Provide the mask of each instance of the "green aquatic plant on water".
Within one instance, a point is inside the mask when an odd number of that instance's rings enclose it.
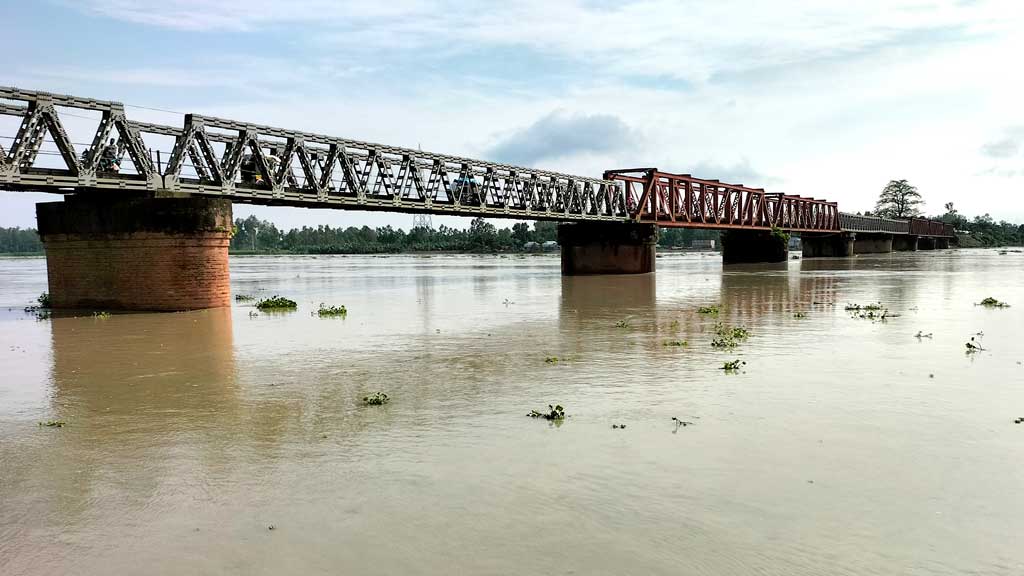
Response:
[[[746,340],[750,335],[748,330],[743,327],[730,327],[718,322],[716,326],[716,332],[719,336],[731,338],[738,341]]]
[[[851,318],[855,318],[866,319],[874,321],[884,321],[890,318],[894,318],[899,317],[899,314],[891,313],[886,306],[879,303],[865,305],[855,304],[847,304],[844,309],[851,314]]]
[[[566,416],[565,415],[564,408],[560,405],[554,405],[556,406],[548,405],[549,411],[547,412],[543,412],[532,410],[526,415],[533,418],[541,418],[552,421],[560,420],[564,420]]]
[[[262,311],[279,311],[294,310],[298,307],[295,301],[276,295],[272,297],[260,300],[256,305],[256,308]]]
[[[965,343],[966,351],[967,354],[972,354],[981,351],[985,350],[981,345],[980,340],[975,340],[975,336],[972,336],[969,341]]]
[[[107,312],[103,311],[98,311],[100,312],[94,312],[92,316],[96,319],[105,320],[110,318],[111,314]]]
[[[727,338],[720,337],[716,337],[711,341],[711,346],[715,348],[729,349],[737,347],[737,341]]]
[[[630,325],[628,321],[629,320],[621,320],[617,322],[616,321],[615,327],[620,328],[628,328]]]
[[[857,304],[847,304],[844,309],[849,312],[856,312],[881,311],[886,309],[881,303],[876,303],[874,304],[863,305]]]
[[[347,310],[344,305],[338,306],[327,306],[323,303],[321,303],[316,313],[320,317],[347,317]]]
[[[747,363],[746,362],[738,359],[734,360],[725,362],[724,363],[721,369],[728,373],[736,372],[743,366]]]
[[[990,308],[1006,308],[1011,306],[1007,303],[1003,302],[991,297],[987,297],[977,304],[978,305]]]
[[[255,300],[255,296],[246,294],[236,294],[234,298],[236,302],[244,302],[251,301]]]
[[[688,346],[688,342],[684,340],[666,340],[661,344],[666,347],[683,347]]]
[[[363,404],[370,406],[383,405],[388,403],[390,399],[386,393],[381,392],[377,392],[373,394],[363,397]]]
[[[750,334],[746,328],[740,327],[730,327],[720,322],[715,327],[717,337],[712,340],[711,347],[731,349],[735,347],[741,342],[746,340]]]
[[[703,306],[699,307],[697,311],[700,314],[716,316],[720,313],[720,305],[711,305],[709,306]]]
[[[560,361],[559,360],[557,356],[549,356],[544,359],[545,363],[550,364],[556,364]]]
[[[807,313],[803,311],[798,311],[793,314],[794,318],[798,319],[802,319],[807,317]]]
[[[41,427],[56,427],[58,428],[63,427],[67,424],[61,420],[49,420],[47,421],[37,423]]]
[[[47,309],[51,307],[51,299],[48,292],[42,292],[38,298],[37,296],[37,301],[39,305],[39,308]]]

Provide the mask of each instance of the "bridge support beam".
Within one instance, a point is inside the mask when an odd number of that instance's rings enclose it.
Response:
[[[883,233],[879,234],[863,233],[858,233],[854,245],[854,254],[888,253],[892,251],[893,247],[893,235]]]
[[[566,276],[596,274],[640,274],[654,272],[658,234],[656,225],[627,223],[598,223],[582,222],[558,224],[558,239],[561,249],[561,273]]]
[[[723,264],[748,263],[763,263],[782,262],[788,260],[788,235],[783,236],[777,235],[770,231],[750,230],[726,230],[721,233],[721,240]]]
[[[847,232],[836,232],[834,233],[803,233],[801,237],[802,249],[802,256],[806,258],[827,257],[849,257],[854,255],[855,233]]]
[[[935,249],[950,249],[950,239],[946,237],[935,237]]]
[[[918,236],[914,235],[893,235],[892,248],[895,251],[918,251]]]
[[[175,311],[230,306],[230,289],[228,250],[232,227],[232,211],[230,200],[202,198],[123,198],[114,201],[85,197],[68,197],[67,201],[36,204],[38,229],[46,251],[49,294],[53,308],[71,309],[154,311]]]
[[[929,251],[937,249],[937,238],[933,237],[925,236],[920,236],[918,244],[918,249],[924,251]]]

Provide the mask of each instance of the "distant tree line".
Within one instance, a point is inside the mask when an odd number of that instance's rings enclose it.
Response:
[[[344,254],[389,253],[428,251],[477,252],[518,251],[528,242],[541,243],[556,240],[557,223],[548,221],[536,221],[531,228],[527,223],[517,223],[510,228],[497,229],[493,224],[481,218],[473,218],[468,229],[458,229],[442,225],[438,228],[416,227],[406,231],[388,226],[372,228],[368,226],[333,228],[327,225],[311,227],[294,228],[286,232],[277,228],[273,223],[251,216],[245,219],[236,219],[234,235],[230,247],[234,252],[281,252],[323,254],[333,253]]]
[[[25,229],[19,227],[9,228],[4,228],[0,227],[0,253],[43,253],[43,245],[36,230],[31,228]]]
[[[961,233],[961,244],[967,247],[976,246],[987,246],[1024,245],[1024,224],[1015,224],[1005,221],[996,222],[988,213],[969,219],[958,212],[951,201],[945,205],[946,213],[933,218],[953,225],[958,232],[966,232],[969,238],[965,239]]]
[[[467,229],[457,229],[442,225],[438,228],[415,227],[407,232],[390,226],[372,228],[368,226],[333,228],[327,225],[297,228],[285,232],[270,222],[251,216],[245,219],[237,219],[230,249],[234,252],[278,252],[324,254],[330,253],[349,254],[419,252],[439,251],[466,252],[522,251],[528,242],[540,244],[557,239],[557,222],[537,221],[530,225],[521,221],[510,228],[497,229],[494,225],[481,218],[474,218]],[[719,239],[717,230],[663,229],[660,234],[659,245],[666,247],[689,246],[690,241],[697,239]]]

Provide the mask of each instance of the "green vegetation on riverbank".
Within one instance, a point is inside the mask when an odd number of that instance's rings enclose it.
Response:
[[[961,247],[978,247],[1019,246],[1024,245],[1024,224],[1014,224],[1004,220],[997,222],[987,213],[982,216],[977,216],[970,220],[958,212],[952,202],[945,204],[946,213],[934,218],[953,225],[957,231],[963,231],[967,234],[958,234]]]
[[[374,254],[424,252],[482,253],[523,251],[527,242],[542,243],[557,240],[557,223],[552,221],[520,222],[509,228],[498,229],[488,221],[480,218],[473,219],[468,229],[457,229],[442,225],[436,229],[417,227],[406,231],[388,226],[374,228],[364,227],[333,228],[326,225],[280,230],[273,223],[251,216],[245,219],[236,219],[230,249],[232,254]],[[933,218],[952,224],[959,231],[960,247],[1024,246],[1024,225],[1002,221],[996,222],[988,213],[968,220],[948,202],[945,214]],[[45,250],[36,230],[31,228],[0,228],[0,256],[42,256]],[[658,244],[661,248],[686,247],[694,240],[719,240],[718,231],[674,228],[660,230]]]
[[[325,225],[292,229],[286,232],[277,228],[273,223],[251,216],[245,219],[235,219],[235,231],[230,247],[232,254],[261,254],[272,253],[295,254],[375,254],[421,252],[483,253],[524,251],[524,245],[530,242],[540,245],[545,242],[556,241],[558,223],[550,221],[538,221],[531,224],[520,222],[509,228],[499,229],[483,218],[473,218],[468,229],[456,229],[442,225],[436,229],[416,227],[406,231],[388,226],[373,228],[366,226],[361,227],[335,228]],[[693,239],[718,239],[718,231],[679,229],[667,229],[660,232],[659,247],[688,246]]]
[[[24,229],[19,227],[9,228],[4,228],[0,227],[0,254],[5,255],[42,255],[44,251],[42,243],[36,230],[29,228]]]

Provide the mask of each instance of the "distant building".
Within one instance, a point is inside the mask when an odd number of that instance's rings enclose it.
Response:
[[[696,239],[690,241],[690,248],[697,250],[714,250],[716,245],[715,240],[711,239],[702,240],[700,239]]]
[[[542,249],[545,251],[556,251],[559,247],[557,241],[547,241],[542,244]]]
[[[524,243],[523,248],[526,251],[536,251],[540,250],[540,244],[534,241],[531,241]]]

